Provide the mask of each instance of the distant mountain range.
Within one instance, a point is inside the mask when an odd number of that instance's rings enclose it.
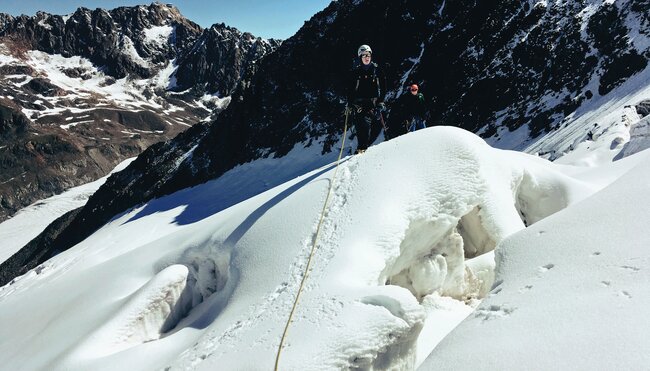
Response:
[[[280,45],[280,41],[262,39],[219,23],[205,30],[183,17],[174,6],[154,3],[148,6],[122,7],[111,10],[80,8],[72,14],[63,16],[39,12],[34,17],[0,14],[0,221],[36,200],[103,176],[122,160],[135,156],[153,143],[170,139],[189,127],[216,114],[226,107],[232,93],[250,80],[260,59]]]
[[[386,101],[390,107],[410,83],[418,83],[426,98],[428,125],[455,125],[479,134],[496,147],[527,151],[555,161],[577,150],[608,147],[607,158],[618,156],[626,146],[636,151],[644,146],[629,147],[630,137],[647,140],[646,131],[635,132],[643,120],[650,79],[648,64],[650,57],[650,1],[589,2],[505,1],[498,2],[442,1],[339,0],[314,16],[294,36],[283,42],[257,40],[264,53],[228,91],[232,98],[228,108],[204,124],[196,125],[167,142],[150,146],[125,170],[112,176],[90,199],[87,205],[62,217],[0,268],[0,284],[84,239],[118,213],[160,196],[213,179],[246,162],[281,160],[289,152],[309,148],[301,165],[318,163],[317,158],[335,150],[342,136],[347,71],[360,43],[372,45],[375,60],[385,68],[389,89]],[[171,50],[165,55],[176,56],[176,85],[181,90],[191,85],[224,91],[202,80],[203,75],[217,76],[217,70],[202,69],[209,58],[190,52],[191,58]],[[180,44],[203,47],[195,27],[190,23],[181,27]],[[136,61],[123,67],[125,72],[150,79],[157,74],[151,69]],[[392,108],[387,117],[388,125],[398,125],[402,112]],[[147,41],[132,41],[133,49],[144,51]],[[122,69],[112,67],[111,72],[117,80]],[[213,27],[202,34],[224,34]]]

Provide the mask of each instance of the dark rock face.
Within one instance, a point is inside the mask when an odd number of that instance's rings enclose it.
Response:
[[[258,60],[278,47],[279,41],[267,41],[222,25],[205,30],[183,17],[174,6],[157,3],[148,6],[122,7],[111,10],[80,8],[66,17],[39,12],[35,17],[0,15],[0,54],[12,61],[0,61],[0,188],[0,222],[34,201],[59,193],[70,187],[88,182],[103,176],[122,160],[137,155],[152,144],[172,138],[192,125],[219,113],[227,103],[216,104],[202,95],[218,93],[223,99],[251,78]]]
[[[7,105],[9,106],[0,105],[0,138],[11,138],[24,135],[29,127],[29,121],[21,112],[17,111],[15,106]]]
[[[194,47],[179,57],[179,67],[176,73],[177,82],[179,90],[184,90],[190,87],[195,87],[203,92],[216,92],[221,96],[230,95],[239,81],[249,81],[256,69],[256,64],[264,55],[268,54],[280,45],[280,41],[272,39],[268,40],[257,38],[249,33],[243,33],[234,28],[228,27],[223,24],[216,24],[204,31],[197,41]]]
[[[80,242],[88,236],[87,230],[96,230],[107,221],[97,215],[114,215],[123,211],[145,199],[150,199],[158,195],[167,193],[172,189],[181,189],[193,183],[192,179],[172,179],[176,169],[178,159],[188,152],[205,134],[207,125],[197,124],[175,138],[175,144],[170,148],[170,142],[154,144],[148,148],[129,166],[130,170],[116,173],[110,176],[103,191],[93,194],[89,201],[101,208],[90,213],[85,207],[66,214],[53,223],[41,234],[8,260],[0,265],[0,286],[15,277],[15,273],[7,274],[7,271],[23,273],[60,252]],[[125,183],[132,186],[124,187]]]
[[[593,15],[589,21],[587,30],[593,37],[594,45],[603,55],[603,67],[605,70],[601,77],[599,88],[599,94],[605,95],[631,75],[644,69],[647,63],[647,59],[637,53],[639,52],[628,45],[628,34],[630,30],[624,24],[625,20],[618,7],[613,4],[605,4]]]
[[[637,112],[641,117],[645,117],[649,115],[650,115],[650,100],[646,100],[639,102],[635,107],[635,108]]]
[[[636,1],[589,7],[587,2],[568,2],[546,6],[541,2],[533,3],[514,1],[493,3],[472,1],[419,3],[414,1],[340,1],[318,14],[274,53],[264,60],[249,89],[241,93],[242,104],[234,102],[195,151],[193,169],[227,169],[239,161],[246,161],[268,153],[285,154],[298,142],[307,142],[307,138],[324,137],[324,152],[339,136],[342,120],[341,115],[346,73],[358,45],[364,43],[372,45],[377,60],[385,69],[390,90],[386,98],[390,106],[410,83],[418,83],[427,100],[428,123],[460,126],[488,137],[499,127],[515,128],[528,126],[531,138],[559,127],[567,115],[596,94],[609,92],[646,66],[650,53],[629,42],[629,35],[635,32],[626,19],[637,19],[639,32],[648,32],[648,5],[640,7]],[[222,145],[241,154],[230,161],[216,155]],[[389,125],[399,125],[392,118],[402,117],[401,112],[391,111],[388,118]],[[614,38],[603,35],[604,30],[617,30]],[[596,91],[590,91],[590,82],[598,82]],[[245,138],[235,145],[230,138],[238,137]],[[220,174],[207,170],[207,178]]]
[[[509,0],[497,2],[467,0],[447,1],[340,0],[332,3],[303,26],[299,32],[261,60],[250,82],[238,85],[228,108],[208,125],[196,127],[171,141],[151,147],[124,171],[111,177],[61,233],[41,236],[27,246],[35,250],[61,251],[82,240],[116,214],[153,198],[218,177],[236,165],[271,155],[282,157],[297,144],[322,146],[322,152],[329,152],[341,136],[347,72],[360,44],[372,45],[374,58],[385,69],[389,91],[386,98],[389,105],[397,99],[410,83],[418,83],[426,99],[428,123],[459,126],[487,137],[496,135],[502,127],[511,131],[526,125],[532,137],[558,128],[572,111],[597,95],[607,94],[647,65],[650,51],[629,41],[633,32],[650,33],[650,1],[633,1],[597,4],[585,1],[554,3]],[[200,54],[192,57],[183,55],[180,63],[207,76],[219,70],[201,68],[207,58]],[[388,125],[400,124],[393,121],[403,113],[394,110],[388,114]],[[190,148],[194,150],[190,158],[175,166]],[[193,81],[189,73],[182,72],[180,81]],[[38,261],[23,261],[21,266],[35,266]]]
[[[26,273],[35,266],[24,262],[43,262],[56,255],[50,245],[60,233],[68,227],[70,222],[76,217],[80,210],[78,209],[69,212],[60,217],[48,226],[34,242],[38,240],[38,244],[34,243],[30,243],[0,265],[0,286],[9,283],[15,277]]]
[[[40,78],[36,78],[29,81],[25,86],[25,90],[33,94],[39,94],[45,96],[51,97],[56,96],[65,95],[65,91],[57,86],[53,84],[51,84],[48,80]]]

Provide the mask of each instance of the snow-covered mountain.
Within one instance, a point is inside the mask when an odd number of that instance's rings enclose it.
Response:
[[[191,127],[170,141],[149,147],[125,169],[110,176],[84,206],[65,214],[0,267],[0,318],[11,318],[7,326],[0,326],[0,338],[10,336],[16,341],[0,344],[0,360],[9,367],[68,369],[271,369],[283,329],[302,276],[330,183],[334,186],[311,270],[280,361],[281,369],[465,369],[549,368],[558,365],[590,369],[620,364],[633,370],[648,365],[646,308],[648,234],[628,232],[644,229],[650,199],[648,158],[650,83],[647,1],[522,2],[339,0],[314,16],[298,33],[258,62],[246,81],[236,85],[228,108],[211,121]],[[427,99],[429,124],[443,125],[379,143],[362,156],[346,157],[335,171],[338,149],[352,153],[355,134],[342,135],[345,75],[358,44],[369,43],[388,74],[389,106],[412,81],[420,84]],[[190,70],[204,64],[207,58],[200,52],[186,64]],[[387,117],[393,127],[402,114],[395,107]],[[493,339],[493,343],[469,357],[464,354]],[[499,356],[512,349],[518,353],[504,361]],[[550,352],[540,361],[541,348]]]
[[[342,114],[347,72],[359,43],[370,43],[375,50],[376,60],[385,67],[388,77],[388,103],[393,102],[410,82],[419,82],[427,99],[429,124],[460,126],[480,134],[496,147],[522,150],[555,160],[577,150],[582,161],[595,163],[616,157],[630,139],[630,130],[642,125],[638,109],[649,99],[647,57],[648,4],[630,1],[608,2],[468,2],[362,1],[343,0],[332,3],[303,26],[300,31],[261,61],[249,84],[241,85],[228,109],[212,122],[163,145],[151,148],[120,175],[110,179],[75,219],[71,214],[31,248],[61,251],[80,241],[115,215],[150,199],[210,180],[241,164],[266,158],[281,158],[291,151],[313,146],[312,157],[300,163],[312,163],[312,169],[323,164],[322,154],[330,153],[340,137],[344,119]],[[394,110],[388,115],[388,123],[394,127],[401,113]],[[39,262],[23,262],[19,264],[32,268]],[[647,135],[641,134],[639,143],[645,143]],[[279,185],[262,178],[267,186]]]
[[[310,272],[280,358],[280,370],[375,369],[459,369],[466,365],[483,369],[525,368],[580,364],[588,354],[586,367],[619,363],[631,369],[643,368],[648,362],[645,311],[649,300],[642,294],[648,289],[648,234],[627,232],[648,222],[650,162],[648,150],[600,168],[588,168],[555,164],[535,156],[491,148],[481,138],[460,129],[439,127],[419,131],[376,146],[363,155],[343,158],[337,171],[331,163],[216,213],[233,193],[244,193],[237,168],[213,181],[160,198],[119,215],[88,238],[0,289],[0,338],[0,361],[7,368],[84,370],[123,369],[261,370],[273,368],[279,342],[304,270],[330,184],[333,188]],[[452,334],[441,349],[429,353],[450,330]],[[606,352],[614,337],[617,352]],[[451,329],[473,312],[457,331]],[[539,355],[540,344],[549,356]],[[300,151],[287,156],[298,159]]]
[[[148,6],[122,7],[111,10],[80,8],[72,14],[63,16],[40,13],[33,17],[4,15],[0,21],[0,199],[0,221],[38,199],[103,176],[125,158],[136,156],[151,144],[172,138],[195,123],[208,119],[226,107],[233,92],[248,81],[256,69],[256,62],[279,45],[278,40],[265,40],[218,23],[205,30],[185,18],[171,5],[154,3]]]

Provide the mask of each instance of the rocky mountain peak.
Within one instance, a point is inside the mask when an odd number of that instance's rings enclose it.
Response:
[[[237,87],[236,81],[248,81],[256,71],[256,62],[277,48],[282,43],[278,40],[270,39],[263,39],[246,32],[242,32],[234,28],[221,23],[213,25],[204,31],[191,49],[179,57],[178,62],[179,67],[176,73],[176,77],[179,91],[194,86],[205,92],[211,92],[221,96],[226,95],[231,95]],[[227,65],[231,68],[218,68],[223,65]]]
[[[141,30],[156,26],[170,25],[174,23],[191,22],[184,17],[176,7],[171,4],[166,4],[155,2],[148,5],[141,5],[133,7],[119,7],[109,11],[110,15],[120,24],[132,27],[136,30]]]
[[[34,17],[22,16],[13,19],[8,16],[4,17],[5,26],[0,33],[0,37],[11,37],[27,41],[31,50],[39,50],[51,54],[60,54],[65,57],[80,56],[87,58],[96,65],[104,67],[106,73],[116,78],[122,78],[128,75],[134,75],[141,78],[151,77],[161,68],[160,64],[176,58],[177,50],[185,48],[192,44],[203,31],[201,27],[182,16],[178,9],[172,5],[157,3],[153,3],[147,6],[121,7],[112,10],[80,8],[70,15],[62,16],[39,12]]]
[[[15,18],[12,16],[8,14],[2,13],[0,13],[0,30],[4,29],[8,23],[12,22]]]
[[[0,140],[0,221],[36,200],[61,192],[69,187],[94,180],[104,175],[125,158],[135,156],[151,144],[170,139],[191,126],[216,115],[228,105],[230,93],[252,76],[257,62],[278,45],[260,40],[260,46],[245,40],[259,40],[254,36],[220,24],[221,38],[182,16],[177,8],[169,4],[153,3],[149,5],[116,8],[111,10],[79,8],[69,15],[54,15],[41,11],[33,16],[0,14]]]

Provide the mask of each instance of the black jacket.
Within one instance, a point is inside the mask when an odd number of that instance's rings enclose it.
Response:
[[[368,66],[361,64],[352,68],[350,75],[350,82],[348,94],[348,102],[369,101],[374,99],[378,102],[382,102],[386,93],[386,84],[383,72],[379,66],[372,61]]]
[[[404,118],[409,120],[416,117],[419,118],[423,118],[426,110],[424,96],[420,93],[414,95],[409,91],[404,94],[399,98],[398,102],[398,106]]]

